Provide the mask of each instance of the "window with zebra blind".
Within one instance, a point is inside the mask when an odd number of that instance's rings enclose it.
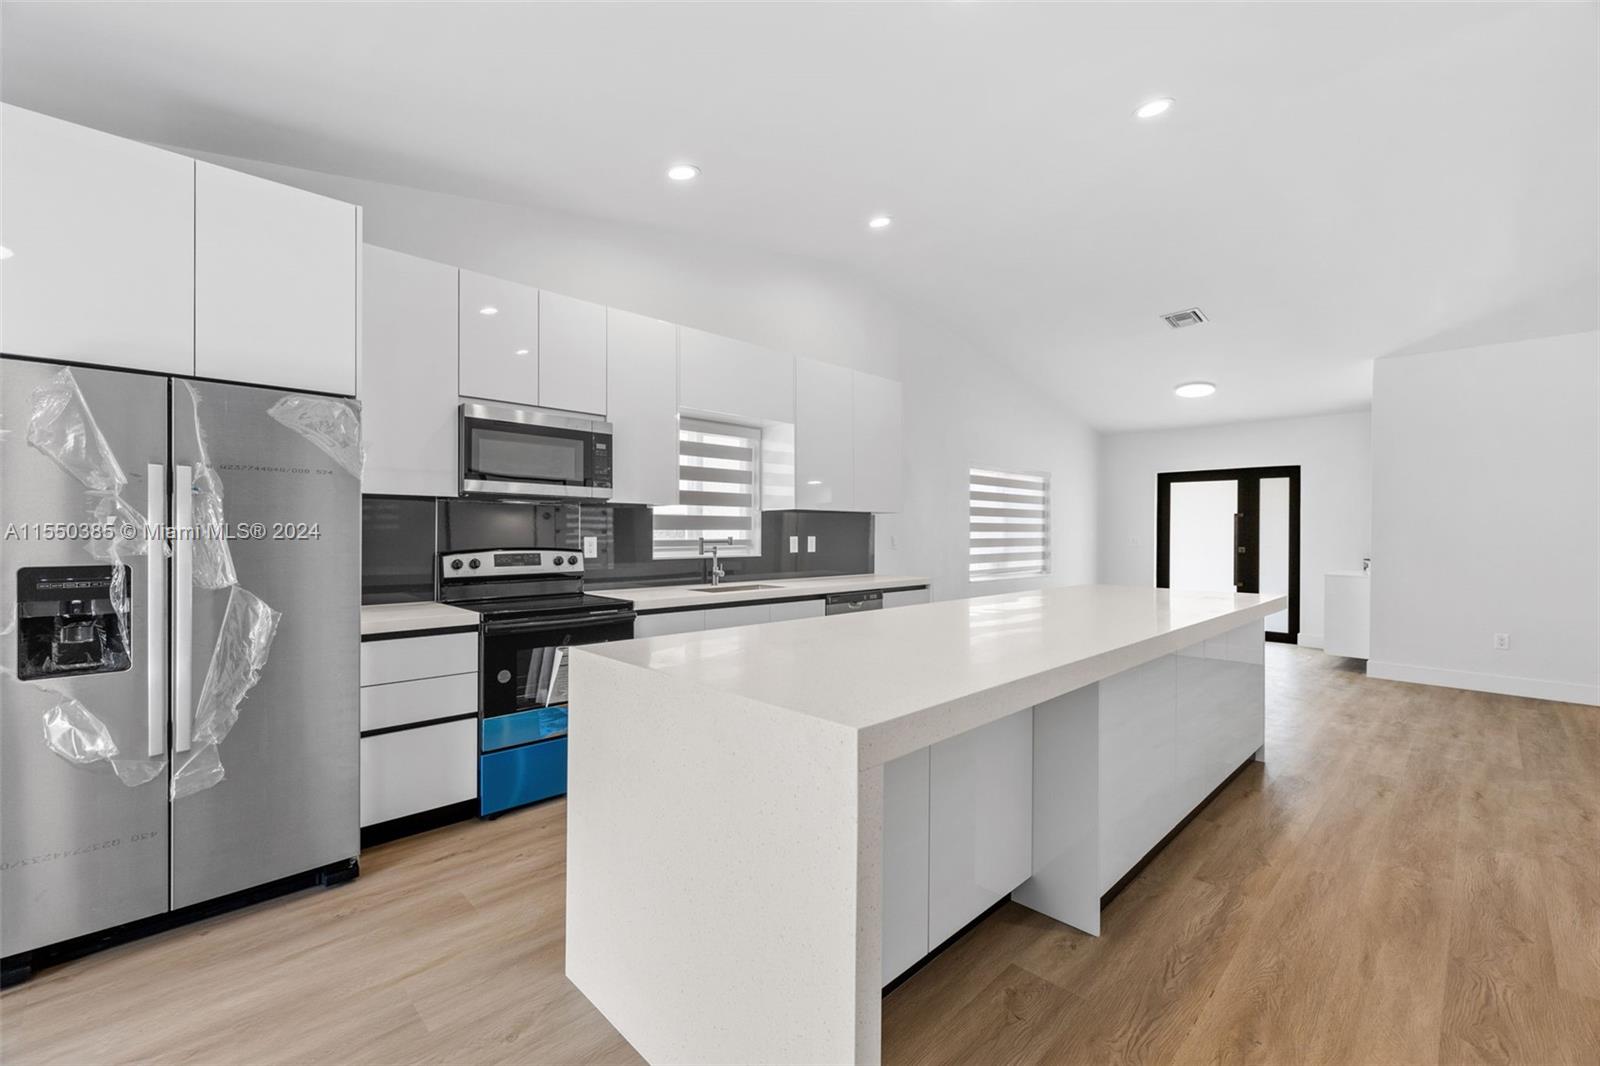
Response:
[[[1047,474],[1008,472],[982,468],[969,469],[969,579],[979,581],[1040,575],[1049,573],[1049,479]]]
[[[681,416],[679,423],[679,505],[653,508],[653,553],[655,558],[698,556],[702,537],[708,546],[717,544],[722,555],[759,555],[761,429]]]

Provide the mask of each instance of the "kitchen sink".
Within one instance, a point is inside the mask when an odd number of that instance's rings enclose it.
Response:
[[[783,586],[766,584],[737,584],[733,585],[704,586],[693,587],[689,590],[705,593],[717,593],[774,589],[779,589]]]

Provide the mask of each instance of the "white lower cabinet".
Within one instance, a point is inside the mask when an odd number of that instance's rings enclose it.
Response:
[[[883,600],[884,609],[911,605],[930,603],[930,590],[926,588],[890,591],[884,593]]]
[[[362,738],[360,744],[360,822],[363,827],[477,798],[478,728],[476,717]]]
[[[769,604],[759,603],[718,608],[707,611],[705,628],[709,630],[765,623],[771,621],[771,608]]]
[[[939,743],[930,747],[928,945],[935,947],[1028,879],[1032,871],[1032,712],[1030,708]]]
[[[814,599],[771,604],[771,622],[783,621],[801,618],[823,617],[826,612],[826,604],[824,599]]]
[[[445,718],[476,713],[478,702],[478,674],[474,672],[361,687],[360,692],[360,727],[363,732],[387,729]]]
[[[929,777],[930,749],[924,748],[884,765],[882,856],[882,981],[886,985],[922,958],[929,949]]]
[[[681,611],[653,614],[642,614],[637,617],[634,624],[634,638],[643,638],[682,633],[706,630],[706,611]]]

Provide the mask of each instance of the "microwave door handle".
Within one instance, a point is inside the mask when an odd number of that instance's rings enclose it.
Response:
[[[167,671],[166,562],[161,550],[164,540],[161,530],[166,512],[165,464],[147,464],[147,484],[145,544],[146,586],[145,591],[146,610],[145,633],[147,684],[147,757],[162,757],[166,749],[167,697]]]
[[[194,708],[191,693],[191,667],[193,628],[193,548],[191,539],[193,479],[192,467],[178,464],[174,469],[174,523],[175,531],[173,581],[173,662],[174,752],[184,752],[190,749]]]

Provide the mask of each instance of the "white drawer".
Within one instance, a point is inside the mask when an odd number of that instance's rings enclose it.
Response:
[[[360,684],[364,686],[455,674],[472,673],[477,671],[478,635],[474,632],[465,632],[362,642],[360,657]]]
[[[754,604],[725,607],[706,611],[706,630],[765,623],[772,620],[770,604]]]
[[[360,727],[363,732],[477,712],[477,676],[476,672],[369,686],[360,689]]]
[[[360,820],[363,827],[473,799],[477,797],[477,720],[463,720],[360,739]]]
[[[821,599],[776,603],[770,604],[771,621],[775,622],[800,618],[823,617],[825,613],[825,600]]]
[[[667,613],[638,615],[634,627],[634,638],[642,638],[689,632],[701,631],[706,628],[706,611],[685,611]]]
[[[902,590],[885,592],[883,598],[883,605],[885,609],[909,605],[930,603],[930,594],[927,588],[920,589]]]

